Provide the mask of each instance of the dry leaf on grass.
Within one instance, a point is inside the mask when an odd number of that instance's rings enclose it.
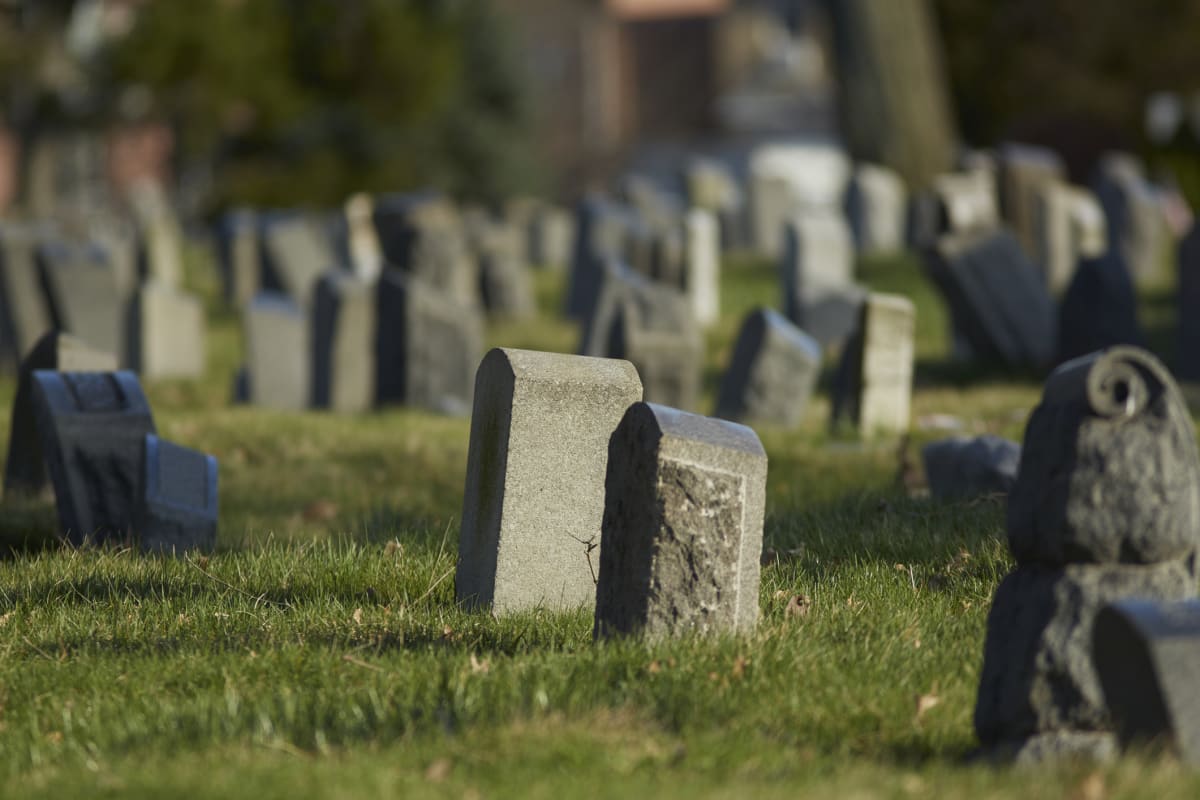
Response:
[[[450,760],[446,758],[438,758],[430,764],[425,771],[425,776],[426,780],[436,783],[442,782],[449,777],[452,767]]]
[[[735,679],[741,679],[750,663],[751,660],[739,655],[735,660],[732,667],[731,674]]]
[[[936,686],[928,693],[917,696],[915,703],[916,707],[916,714],[915,719],[919,723],[924,715],[929,711],[941,703],[941,699],[936,693]]]
[[[0,627],[4,627],[10,620],[13,616],[13,612],[10,611],[0,616]]]
[[[470,665],[472,673],[479,674],[487,674],[490,670],[490,662],[486,659],[479,659],[476,654],[472,653],[470,656]]]
[[[361,607],[356,608],[352,615],[352,619],[356,626],[361,625],[363,617],[363,611]]]
[[[807,616],[811,609],[812,603],[811,598],[807,595],[795,595],[789,601],[785,609],[785,618],[802,618]]]
[[[390,557],[403,557],[403,547],[398,539],[392,539],[385,545],[384,552],[385,556]]]
[[[1071,795],[1071,800],[1105,800],[1108,795],[1107,788],[1103,774],[1098,771],[1087,775],[1074,790]]]

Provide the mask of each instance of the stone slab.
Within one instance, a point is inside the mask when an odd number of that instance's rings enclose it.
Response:
[[[893,170],[876,164],[860,164],[855,168],[848,186],[845,201],[846,213],[857,250],[861,253],[875,255],[896,253],[904,249],[907,214],[907,190],[901,176]]]
[[[102,252],[97,248],[61,241],[44,243],[38,250],[41,278],[56,329],[72,333],[97,349],[123,356],[125,352],[124,341],[124,322],[126,311],[121,304],[115,277]]]
[[[923,463],[931,496],[938,500],[963,500],[988,495],[1009,494],[1016,481],[1020,461],[1021,447],[1018,443],[992,435],[975,437],[954,437],[927,444],[921,451]]]
[[[1062,363],[1104,349],[1120,345],[1145,346],[1145,338],[1137,317],[1137,296],[1124,261],[1118,251],[1111,250],[1103,255],[1081,261],[1059,306],[1057,363]]]
[[[375,349],[377,300],[373,285],[346,272],[335,270],[326,273],[318,283],[314,300],[312,341],[311,396],[314,407],[345,413],[365,412],[374,405],[376,397],[375,386],[376,374]]]
[[[815,390],[821,367],[821,349],[818,343],[777,312],[760,308],[750,313],[742,323],[730,362],[720,384],[716,412],[717,417],[747,424],[768,424],[793,429],[799,424]]]
[[[326,271],[340,266],[330,238],[314,219],[296,212],[279,212],[260,216],[260,237],[264,288],[285,294],[302,308],[310,307],[316,283]]]
[[[138,546],[142,551],[180,557],[191,551],[211,552],[216,546],[218,518],[218,464],[216,458],[163,440],[152,434],[144,436],[141,479],[139,484],[134,526]]]
[[[51,312],[43,290],[36,258],[39,237],[33,230],[16,225],[0,224],[0,333],[3,356],[11,367],[18,365],[29,353],[41,337],[53,327]]]
[[[302,410],[310,406],[310,325],[307,313],[291,298],[282,294],[264,292],[255,297],[243,310],[243,330],[246,359],[246,389],[249,402],[257,406],[281,410]]]
[[[194,378],[204,375],[206,363],[206,349],[205,345],[206,319],[203,304],[199,297],[151,279],[142,284],[135,297],[130,310],[129,343],[129,365],[145,379],[170,378]]]
[[[784,314],[795,324],[825,347],[837,346],[854,331],[866,291],[853,282],[854,252],[850,231],[840,213],[832,210],[807,211],[789,220],[784,229],[784,252],[779,262]]]
[[[835,423],[845,418],[865,436],[905,433],[910,426],[912,385],[915,348],[915,307],[908,298],[896,295],[870,294],[863,305],[857,331],[847,345],[843,354],[844,366],[838,383],[833,412]]]

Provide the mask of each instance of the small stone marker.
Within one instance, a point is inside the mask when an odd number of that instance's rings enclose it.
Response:
[[[854,254],[849,228],[839,214],[832,210],[808,210],[786,223],[784,231],[784,253],[780,262],[784,312],[789,319],[825,347],[837,345],[854,331],[866,291],[853,282]]]
[[[35,255],[39,239],[34,231],[13,225],[0,224],[0,339],[3,343],[3,354],[10,365],[17,365],[23,360],[43,335],[53,327],[51,313],[43,292]]]
[[[1106,757],[1115,750],[1111,719],[1092,657],[1093,622],[1102,606],[1128,597],[1170,602],[1196,596],[1194,565],[1200,538],[1200,461],[1191,418],[1171,376],[1152,354],[1122,346],[1065,364],[1052,374],[1026,428],[1018,478],[1009,496],[1007,527],[1009,547],[1019,566],[998,587],[991,609],[974,727],[986,749],[1027,761],[1070,754]]]
[[[12,413],[8,455],[6,463],[4,486],[5,495],[10,496],[15,493],[38,494],[50,487],[35,416],[32,381],[34,372],[40,370],[55,370],[65,372],[108,372],[118,369],[115,355],[94,350],[76,337],[60,332],[52,332],[44,335],[33,347],[22,362]]]
[[[238,209],[228,213],[219,220],[217,228],[217,239],[219,260],[221,267],[226,301],[238,308],[251,300],[261,290],[261,265],[257,215],[250,209]]]
[[[753,244],[756,251],[764,257],[778,258],[785,250],[785,228],[801,206],[790,180],[783,176],[766,173],[752,173],[750,180],[750,191]]]
[[[686,262],[684,287],[690,302],[694,319],[701,328],[709,328],[718,321],[720,309],[720,235],[717,218],[713,213],[699,209],[691,209],[685,217],[686,241]]]
[[[857,249],[862,253],[877,255],[898,252],[904,248],[907,213],[906,187],[900,175],[889,168],[873,164],[859,164],[854,172],[847,190],[846,211]]]
[[[324,275],[317,284],[313,314],[312,349],[312,402],[314,407],[345,413],[363,412],[371,408],[375,401],[375,383],[376,377],[375,348],[377,303],[375,292],[371,284],[346,272],[332,270]]]
[[[594,631],[597,638],[623,634],[638,634],[657,639],[689,633],[748,632],[754,629],[758,616],[767,457],[754,431],[744,426],[644,402],[631,406],[610,439]]]
[[[170,287],[155,279],[150,279],[142,284],[135,297],[130,313],[129,365],[145,379],[173,377],[199,377],[205,371],[205,316],[202,302],[198,297]]]
[[[287,296],[275,293],[261,293],[244,308],[243,323],[246,358],[247,401],[254,405],[281,410],[302,410],[310,405],[310,386],[309,325],[307,316],[296,303]]]
[[[848,343],[843,354],[842,374],[834,404],[834,421],[846,418],[864,435],[904,433],[909,429],[914,355],[915,307],[908,298],[896,295],[870,294],[862,307],[858,330]]]
[[[34,371],[32,383],[36,422],[49,473],[54,487],[61,535],[76,546],[126,537],[133,531],[135,494],[140,477],[145,435],[155,433],[151,410],[133,372],[77,373]]]
[[[1200,664],[1200,602],[1158,603],[1142,600],[1122,600],[1106,606],[1097,615],[1092,639],[1095,666],[1122,745],[1161,744],[1170,747],[1187,765],[1200,766],[1200,695],[1197,691],[1197,671]]]
[[[1175,371],[1181,381],[1193,382],[1200,381],[1200,224],[1195,224],[1179,246],[1178,257],[1177,301],[1178,334]]]
[[[558,609],[592,607],[595,602],[605,478],[610,436],[630,405],[642,398],[641,384],[633,365],[626,361],[496,348],[482,360],[476,378],[456,586],[457,599],[473,606],[489,607],[496,613],[544,607]]]
[[[716,417],[749,424],[764,423],[790,428],[798,426],[815,388],[821,367],[821,349],[818,343],[777,312],[767,309],[758,309],[747,316],[741,327],[729,366],[721,382],[716,411]]]
[[[189,551],[212,551],[216,545],[218,514],[218,466],[216,458],[163,440],[152,434],[146,434],[143,441],[144,450],[134,527],[140,549],[149,552],[180,556]]]
[[[283,212],[263,217],[261,235],[263,262],[264,285],[270,289],[284,293],[302,308],[310,308],[316,283],[326,271],[340,265],[331,240],[313,218],[294,212]]]
[[[1133,284],[1119,251],[1110,250],[1102,256],[1084,260],[1079,264],[1069,288],[1063,297],[1059,309],[1058,344],[1058,363],[1064,362],[1103,349],[1119,345],[1143,346],[1145,340],[1137,318],[1137,300]]]
[[[60,242],[45,243],[38,249],[42,277],[56,329],[74,334],[98,349],[116,354],[123,354],[124,309],[120,303],[115,278],[101,251],[95,248]]]
[[[1061,181],[1065,175],[1065,167],[1060,157],[1050,148],[1010,143],[1000,147],[997,152],[999,197],[1001,210],[1005,219],[1012,228],[1026,253],[1035,253],[1037,246],[1037,200],[1042,188],[1047,184]]]
[[[931,496],[938,500],[961,500],[990,495],[1008,495],[1016,481],[1020,461],[1021,447],[1018,443],[992,435],[974,437],[954,437],[928,444],[922,450],[922,458]]]

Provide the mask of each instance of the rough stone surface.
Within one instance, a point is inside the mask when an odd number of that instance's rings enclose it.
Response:
[[[376,372],[375,350],[377,299],[371,284],[348,273],[335,270],[326,273],[317,284],[313,312],[311,394],[313,407],[346,413],[365,412],[374,405]]]
[[[845,348],[833,409],[834,421],[847,419],[864,435],[903,433],[909,429],[914,355],[915,307],[906,297],[895,295],[871,294],[863,305],[857,331]]]
[[[1179,246],[1177,295],[1178,331],[1175,371],[1181,381],[1200,381],[1200,224],[1195,224]]]
[[[655,639],[689,633],[750,632],[757,623],[767,458],[755,433],[744,426],[639,402],[630,407],[610,440],[595,620],[596,637],[635,633]]]
[[[1164,251],[1168,244],[1168,234],[1162,211],[1145,176],[1141,165],[1135,158],[1122,154],[1110,154],[1102,158],[1093,177],[1092,188],[1099,200],[1106,216],[1109,247],[1118,251],[1128,264],[1131,274],[1136,281],[1152,280],[1160,274]]]
[[[1103,349],[1119,345],[1144,346],[1145,339],[1137,318],[1137,300],[1133,284],[1119,252],[1111,250],[1102,256],[1081,261],[1059,308],[1057,361],[1061,363]]]
[[[145,434],[156,433],[150,408],[133,372],[73,373],[34,371],[32,383],[36,422],[51,481],[54,487],[61,535],[72,544],[102,543],[112,538],[120,540],[132,533],[137,489],[140,476]]]
[[[52,332],[44,335],[32,348],[22,362],[12,412],[8,454],[5,471],[4,486],[5,495],[10,496],[15,493],[38,494],[49,488],[49,481],[36,422],[33,395],[33,372],[40,370],[71,372],[109,372],[117,369],[117,360],[114,355],[95,350],[78,338],[64,333]]]
[[[134,524],[136,540],[142,551],[180,556],[190,551],[212,551],[216,545],[218,517],[218,466],[216,458],[163,440],[152,434],[147,434],[143,441],[144,451]]]
[[[861,164],[856,167],[847,190],[846,212],[858,252],[875,255],[894,253],[903,249],[905,244],[905,226],[907,218],[907,191],[901,176],[889,168],[873,164]]]
[[[984,495],[1009,493],[1016,481],[1020,461],[1021,447],[1018,443],[992,435],[974,437],[955,437],[927,444],[922,450],[922,458],[931,495],[938,500],[967,499]]]
[[[1012,143],[1001,146],[997,152],[999,198],[1002,213],[1027,253],[1037,252],[1037,202],[1039,194],[1046,184],[1061,181],[1065,176],[1065,167],[1061,159],[1052,149],[1021,144]]]
[[[1194,600],[1178,603],[1156,603],[1143,600],[1123,600],[1103,608],[1096,617],[1093,635],[1095,667],[1122,744],[1163,744],[1173,750],[1190,766],[1200,765],[1200,694],[1197,690],[1197,671],[1200,666],[1200,602]]]
[[[337,257],[330,239],[311,218],[295,213],[281,213],[262,217],[261,241],[263,272],[263,283],[266,288],[286,294],[302,308],[309,308],[317,281],[328,270],[339,266]]]
[[[541,607],[563,609],[594,606],[596,594],[595,577],[600,565],[600,539],[609,438],[630,405],[642,399],[641,384],[633,365],[626,361],[496,348],[484,358],[477,371],[456,583],[457,599],[470,605],[488,607],[497,613]]]
[[[453,415],[466,415],[471,409],[474,374],[483,352],[483,323],[478,308],[462,306],[442,292],[429,286],[414,276],[387,269],[377,286],[376,371],[376,396],[379,404],[402,404]]]
[[[42,279],[56,329],[74,334],[98,349],[121,356],[125,351],[123,337],[125,311],[121,306],[114,274],[99,249],[61,242],[43,243],[38,252]]]
[[[1042,402],[1033,412],[1026,429],[1018,480],[1009,498],[1007,527],[1010,547],[1018,563],[1153,563],[1193,556],[1200,542],[1200,464],[1192,420],[1169,373],[1146,351],[1122,347],[1063,364],[1048,380]]]
[[[173,377],[198,377],[204,374],[206,357],[205,340],[206,320],[202,301],[198,297],[170,287],[152,278],[141,285],[130,308],[129,343],[129,365],[145,379]]]
[[[306,313],[287,296],[274,293],[261,293],[243,310],[243,327],[246,357],[246,395],[249,402],[258,406],[283,410],[302,410],[310,405],[309,321]]]
[[[837,345],[855,330],[866,291],[853,282],[854,254],[849,229],[840,215],[832,211],[807,211],[787,222],[784,231],[784,250],[780,265],[784,313],[794,323],[825,347]]]
[[[792,429],[799,424],[815,389],[821,366],[821,349],[818,343],[777,312],[767,309],[759,309],[750,313],[742,323],[730,363],[721,381],[716,410],[716,417],[749,424],[764,423]]]
[[[239,308],[250,301],[261,290],[261,270],[260,249],[258,233],[259,225],[256,213],[248,209],[238,209],[225,214],[217,223],[217,241],[218,257],[223,279],[224,293],[227,302]]]
[[[0,224],[0,352],[11,367],[23,360],[42,336],[52,328],[51,313],[42,289],[36,258],[38,238],[34,231],[13,225]]]
[[[1171,562],[1154,565],[1073,565],[1061,568],[1033,565],[1020,567],[1000,582],[989,616],[982,674],[975,714],[975,729],[985,747],[1014,745],[1042,733],[1111,733],[1111,720],[1092,658],[1092,629],[1097,612],[1108,603],[1131,596],[1164,601],[1187,599],[1195,595],[1195,574],[1190,564]]]

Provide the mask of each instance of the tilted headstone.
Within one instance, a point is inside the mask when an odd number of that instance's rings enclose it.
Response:
[[[1177,754],[1184,763],[1193,766],[1200,765],[1200,694],[1197,690],[1197,671],[1200,664],[1200,602],[1158,603],[1142,600],[1122,600],[1106,606],[1097,614],[1092,639],[1094,660],[1104,695],[1122,745],[1164,745]]]
[[[388,195],[376,198],[373,216],[380,243],[388,265],[396,267],[415,277],[424,284],[442,292],[464,307],[475,308],[480,305],[478,268],[469,250],[467,239],[456,209],[449,200],[435,193],[421,193],[408,195]]]
[[[143,440],[143,456],[134,520],[135,538],[140,549],[146,552],[180,556],[190,551],[212,551],[216,545],[218,517],[218,466],[216,458],[166,441],[153,434],[146,434]]]
[[[384,254],[374,224],[374,202],[370,195],[363,193],[358,193],[348,198],[343,208],[347,237],[347,244],[352,270],[359,279],[369,282],[377,279],[384,266]]]
[[[720,385],[715,416],[747,424],[764,423],[793,429],[799,424],[815,388],[821,368],[821,349],[818,343],[777,312],[759,308],[748,315],[741,326],[731,359]]]
[[[909,429],[914,356],[915,307],[908,298],[896,295],[870,294],[863,304],[857,329],[843,352],[843,364],[834,403],[834,420],[848,419],[863,435],[903,433]]]
[[[1129,597],[1171,602],[1196,596],[1196,552],[1200,541],[1200,462],[1192,421],[1172,377],[1152,354],[1124,346],[1066,363],[1052,374],[1027,426],[1017,480],[1009,496],[1007,528],[1009,546],[1018,566],[999,586],[991,610],[975,719],[975,728],[985,748],[1027,759],[1072,752],[1095,756],[1111,753],[1115,741],[1109,712],[1092,657],[1092,631],[1097,612],[1106,604]]]
[[[373,285],[349,273],[333,270],[325,274],[317,284],[313,312],[311,394],[313,407],[347,413],[363,412],[374,406],[376,373],[375,350],[377,300]]]
[[[62,242],[42,244],[38,252],[42,280],[45,288],[56,329],[72,333],[98,349],[116,354],[124,354],[124,319],[126,311],[121,304],[114,275],[102,252],[98,248]]]
[[[102,543],[110,539],[122,540],[133,531],[135,494],[140,478],[145,434],[155,433],[151,411],[135,375],[131,372],[73,373],[34,371],[32,382],[35,417],[48,470],[54,488],[61,535],[73,544]]]
[[[4,359],[12,366],[19,364],[43,335],[53,327],[53,321],[42,286],[36,256],[39,236],[31,229],[16,225],[0,224],[0,338]]]
[[[295,212],[280,212],[262,217],[260,233],[263,263],[263,284],[267,289],[284,293],[302,308],[309,308],[317,281],[328,270],[339,266],[337,256],[327,232],[311,217]]]
[[[1142,166],[1134,157],[1122,154],[1110,154],[1102,158],[1094,173],[1092,187],[1105,213],[1109,247],[1118,251],[1124,258],[1135,281],[1156,280],[1165,265],[1164,260],[1169,243],[1163,213],[1144,174]]]
[[[832,210],[808,210],[786,223],[785,229],[785,245],[780,267],[784,313],[795,324],[817,340],[824,347],[837,345],[854,331],[866,291],[853,282],[854,254],[849,229],[839,212]]]
[[[534,314],[536,310],[531,272],[522,257],[522,245],[520,231],[505,224],[489,223],[479,237],[477,247],[480,278],[480,293],[485,309],[491,314],[512,319],[526,318]]]
[[[1137,300],[1133,284],[1119,251],[1110,250],[1103,255],[1081,261],[1059,307],[1058,346],[1057,361],[1061,363],[1095,351],[1118,345],[1143,346],[1145,341],[1137,316]]]
[[[254,211],[247,209],[230,211],[217,222],[217,244],[226,301],[238,308],[251,300],[261,290],[261,269],[258,219]]]
[[[247,401],[256,406],[284,410],[302,410],[310,405],[310,385],[309,326],[308,315],[289,297],[275,293],[260,293],[243,309],[243,329],[246,357],[245,370]]]
[[[537,608],[569,609],[595,606],[604,488],[610,437],[629,406],[642,398],[641,383],[633,366],[627,361],[495,348],[481,361],[476,378],[456,584],[458,601],[499,613]]]
[[[720,236],[717,219],[713,213],[700,209],[692,209],[685,217],[686,243],[686,261],[684,287],[690,301],[693,315],[698,325],[703,328],[711,327],[719,320],[720,304]]]
[[[402,404],[453,415],[465,415],[470,412],[475,369],[483,351],[483,323],[478,309],[465,307],[411,275],[386,269],[377,287],[376,382],[377,402],[381,404]]]
[[[931,496],[938,500],[960,500],[989,495],[1007,494],[1015,484],[1020,461],[1021,447],[1018,443],[992,435],[974,437],[954,437],[930,443],[922,448],[922,459]]]
[[[1060,157],[1054,151],[1047,148],[1020,144],[1007,144],[1000,147],[997,152],[999,197],[1001,210],[1004,218],[1013,230],[1026,253],[1035,253],[1037,248],[1037,198],[1044,184],[1061,181],[1065,176],[1065,167]]]
[[[767,457],[754,431],[744,426],[647,403],[636,403],[626,412],[609,443],[595,620],[596,637],[632,634],[659,639],[689,633],[750,632],[756,625],[759,612],[759,589],[767,464]]]
[[[1001,229],[941,237],[926,262],[931,276],[947,302],[956,337],[962,337],[977,357],[1015,367],[1043,367],[1052,363],[1056,354],[1056,309],[1039,271],[1029,260],[1012,234]]]
[[[878,255],[898,252],[904,248],[907,213],[907,191],[901,175],[890,169],[876,164],[860,164],[855,169],[847,189],[846,212],[858,252]]]
[[[630,223],[628,214],[601,196],[591,195],[582,200],[577,207],[574,244],[570,268],[566,313],[573,319],[587,320],[591,315],[603,283],[605,264],[609,259],[620,258],[625,251],[627,232]]]
[[[1175,371],[1181,381],[1200,381],[1200,224],[1195,224],[1180,244],[1178,250],[1177,307],[1178,332]]]
[[[205,332],[206,326],[203,302],[196,296],[168,286],[153,278],[143,283],[130,308],[129,343],[129,365],[145,379],[176,377],[197,377],[203,374],[206,366]]]
[[[1107,237],[1103,212],[1094,196],[1087,190],[1056,181],[1041,184],[1035,199],[1035,243],[1034,259],[1042,271],[1047,287],[1053,295],[1060,296],[1070,284],[1080,259],[1101,257],[1107,249]]]
[[[33,372],[40,370],[52,370],[66,372],[111,372],[118,368],[116,356],[92,349],[83,341],[66,333],[52,332],[44,335],[31,349],[22,362],[12,411],[8,455],[5,468],[4,489],[6,497],[15,493],[37,494],[47,490],[50,486],[35,416],[33,393]]]

